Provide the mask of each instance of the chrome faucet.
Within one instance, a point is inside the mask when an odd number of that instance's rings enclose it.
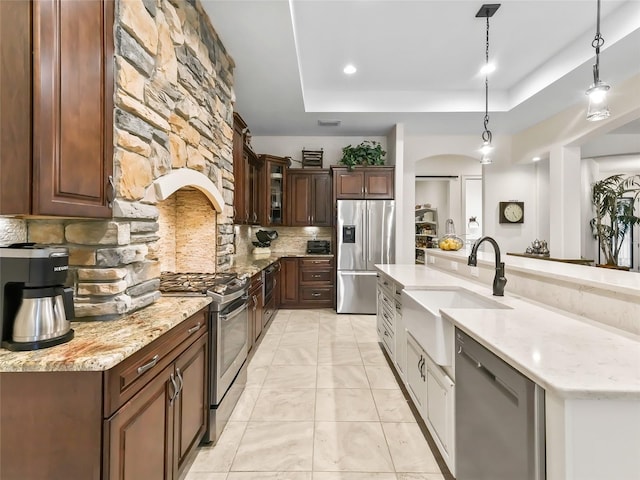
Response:
[[[485,241],[487,241],[493,245],[495,256],[495,274],[493,282],[493,296],[504,296],[504,288],[507,282],[505,276],[505,266],[504,262],[501,262],[501,256],[499,246],[493,237],[485,236],[477,240],[472,247],[471,252],[468,258],[468,266],[477,266],[477,251],[480,245]]]

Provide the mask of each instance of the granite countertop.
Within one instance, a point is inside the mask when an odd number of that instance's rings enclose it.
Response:
[[[389,276],[408,290],[424,287],[431,288],[450,286],[468,289],[509,307],[511,309],[442,309],[441,313],[456,326],[470,335],[498,356],[547,390],[566,398],[613,399],[629,399],[640,400],[640,339],[630,334],[600,325],[578,316],[506,292],[504,297],[492,296],[491,288],[444,272],[419,265],[376,265],[379,271]]]
[[[75,332],[74,339],[64,344],[49,348],[27,352],[14,352],[0,348],[0,372],[88,371],[106,371],[152,342],[166,332],[208,305],[212,300],[208,297],[179,297],[169,296],[163,297],[151,305],[114,321],[71,322],[72,327]]]
[[[271,255],[256,255],[234,256],[232,258],[231,267],[229,271],[241,275],[247,275],[252,276],[279,260],[279,259],[287,257],[324,257],[331,258],[335,256],[332,254],[281,253],[273,252]]]

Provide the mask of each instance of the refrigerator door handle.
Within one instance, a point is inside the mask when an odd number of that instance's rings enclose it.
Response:
[[[372,234],[369,230],[373,224],[371,220],[371,210],[369,205],[367,202],[366,206],[367,216],[367,228],[368,232],[367,239],[367,268],[371,268],[370,264],[368,263],[372,261],[371,252],[372,247],[371,246],[371,240]]]
[[[368,233],[368,228],[366,222],[365,209],[367,208],[365,203],[364,209],[363,207],[361,214],[362,219],[361,226],[361,236],[364,237],[365,234],[367,234],[367,243],[369,237]],[[367,266],[367,260],[365,250],[368,250],[368,248],[363,248],[365,247],[364,238],[362,240],[362,260],[366,270]]]

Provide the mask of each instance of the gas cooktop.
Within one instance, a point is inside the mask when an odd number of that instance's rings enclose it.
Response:
[[[160,290],[163,294],[176,295],[208,295],[218,299],[246,289],[248,281],[247,277],[243,276],[239,276],[233,273],[210,274],[202,273],[184,273],[162,272],[160,279]]]

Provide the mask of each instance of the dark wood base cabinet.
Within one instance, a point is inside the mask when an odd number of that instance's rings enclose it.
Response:
[[[291,257],[281,259],[282,267],[281,275],[280,306],[284,308],[329,308],[334,307],[335,301],[334,261],[333,257]]]
[[[49,480],[54,479],[77,480],[128,480],[151,479],[173,480],[183,477],[208,423],[208,337],[205,311],[200,311],[107,372],[49,372],[0,374],[0,459],[0,479],[5,480]]]
[[[264,300],[262,276],[262,271],[253,276],[249,287],[248,310],[248,320],[249,322],[248,329],[250,337],[249,342],[250,347],[252,348],[262,332],[263,326],[263,316]]]

